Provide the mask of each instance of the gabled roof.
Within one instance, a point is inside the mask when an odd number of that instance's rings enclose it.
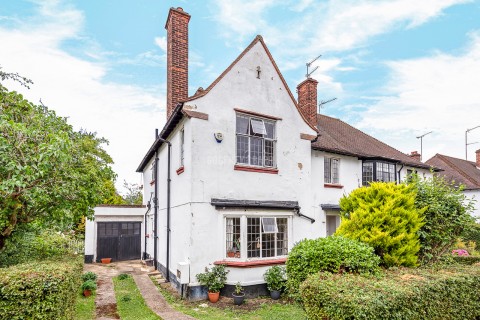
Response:
[[[312,143],[312,149],[357,157],[361,159],[383,159],[418,168],[430,169],[430,166],[423,163],[370,136],[346,123],[338,119],[322,115],[317,115],[318,125],[320,135],[316,141]]]
[[[237,58],[221,73],[219,77],[212,82],[207,88],[202,90],[198,90],[194,95],[188,98],[185,102],[191,101],[199,98],[209,93],[211,89],[215,87],[232,68],[258,43],[262,45],[268,57],[275,69],[279,76],[279,77],[283,84],[293,103],[297,109],[300,115],[307,125],[315,131],[319,131],[315,127],[311,126],[300,110],[296,100],[278,67],[263,39],[262,35],[257,35],[255,38]]]
[[[438,167],[442,168],[444,171],[440,174],[443,176],[449,181],[454,181],[456,185],[464,185],[466,190],[473,190],[480,189],[480,169],[477,168],[475,162],[465,160],[447,156],[441,154],[437,154],[430,159],[426,161],[427,164]]]

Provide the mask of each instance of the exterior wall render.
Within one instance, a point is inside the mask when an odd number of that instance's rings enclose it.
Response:
[[[477,223],[480,223],[480,190],[466,190],[462,193],[470,199],[472,199],[475,201],[474,206],[474,210],[472,214],[477,220]]]

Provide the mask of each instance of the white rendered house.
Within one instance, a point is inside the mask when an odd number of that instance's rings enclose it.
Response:
[[[456,158],[440,154],[437,154],[425,162],[428,164],[442,169],[443,171],[439,172],[439,175],[443,176],[449,181],[453,181],[458,186],[463,185],[464,189],[463,192],[465,196],[475,201],[473,215],[480,223],[480,149],[476,151],[476,162]]]
[[[266,294],[263,273],[271,266],[285,263],[287,255],[295,243],[305,238],[318,238],[334,233],[340,222],[338,202],[342,196],[370,181],[400,181],[410,169],[429,174],[429,167],[339,120],[317,114],[317,80],[308,78],[297,86],[298,100],[293,96],[261,36],[257,36],[229,67],[206,89],[201,88],[192,96],[188,97],[188,24],[190,16],[180,8],[171,8],[166,25],[168,39],[167,78],[167,122],[142,160],[137,171],[143,173],[145,205],[149,208],[146,214],[145,256],[153,259],[156,266],[178,290],[191,299],[203,298],[206,293],[194,276],[213,264],[226,264],[229,271],[225,294],[239,281],[250,295]]]

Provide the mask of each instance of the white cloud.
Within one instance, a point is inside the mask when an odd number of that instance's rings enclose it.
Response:
[[[378,98],[378,102],[368,108],[366,112],[359,113],[362,119],[359,124],[364,128],[376,128],[377,136],[390,136],[391,145],[399,146],[405,153],[419,148],[420,143],[415,137],[432,130],[432,134],[424,138],[424,148],[425,160],[436,153],[442,153],[461,158],[465,158],[465,146],[464,135],[466,129],[480,125],[480,90],[478,90],[478,76],[480,72],[480,32],[471,34],[471,43],[464,53],[459,55],[452,55],[439,52],[430,57],[388,62],[388,66],[391,71],[390,80],[385,89],[385,95]],[[480,141],[480,128],[469,134],[469,141]],[[472,145],[469,150],[469,159],[474,160],[474,150],[478,149],[480,145]],[[396,136],[391,134],[395,132],[400,133]]]
[[[89,131],[96,131],[111,142],[106,148],[115,161],[114,169],[119,175],[117,186],[121,186],[124,179],[136,183],[140,182],[140,176],[134,171],[153,140],[153,128],[161,127],[165,120],[164,110],[165,102],[163,91],[159,88],[148,88],[105,81],[105,77],[109,74],[108,64],[101,60],[102,54],[96,56],[101,61],[91,62],[74,56],[61,49],[65,40],[80,39],[84,20],[82,12],[62,5],[56,1],[40,2],[39,13],[34,19],[6,27],[0,26],[0,42],[2,46],[0,53],[0,61],[4,71],[17,72],[33,80],[34,84],[29,91],[12,83],[5,84],[10,88],[23,93],[26,98],[35,103],[42,99],[43,103],[56,111],[58,115],[69,117],[69,122],[77,129],[84,128]],[[90,52],[89,56],[95,55],[90,47],[85,47],[85,53]]]
[[[165,36],[163,37],[156,37],[154,40],[154,42],[162,51],[167,52],[167,41]]]

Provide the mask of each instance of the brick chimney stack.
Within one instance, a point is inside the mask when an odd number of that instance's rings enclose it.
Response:
[[[301,112],[310,125],[316,127],[317,125],[317,89],[318,81],[312,78],[308,78],[297,86],[298,98],[298,105]]]
[[[421,154],[416,151],[413,151],[409,156],[412,158],[418,160],[416,161],[421,161]]]
[[[476,167],[479,168],[480,168],[480,150],[479,148],[476,152]]]
[[[188,24],[191,16],[180,7],[177,8],[171,8],[169,12],[165,27],[167,31],[167,103],[166,107],[167,121],[178,103],[188,98]]]

